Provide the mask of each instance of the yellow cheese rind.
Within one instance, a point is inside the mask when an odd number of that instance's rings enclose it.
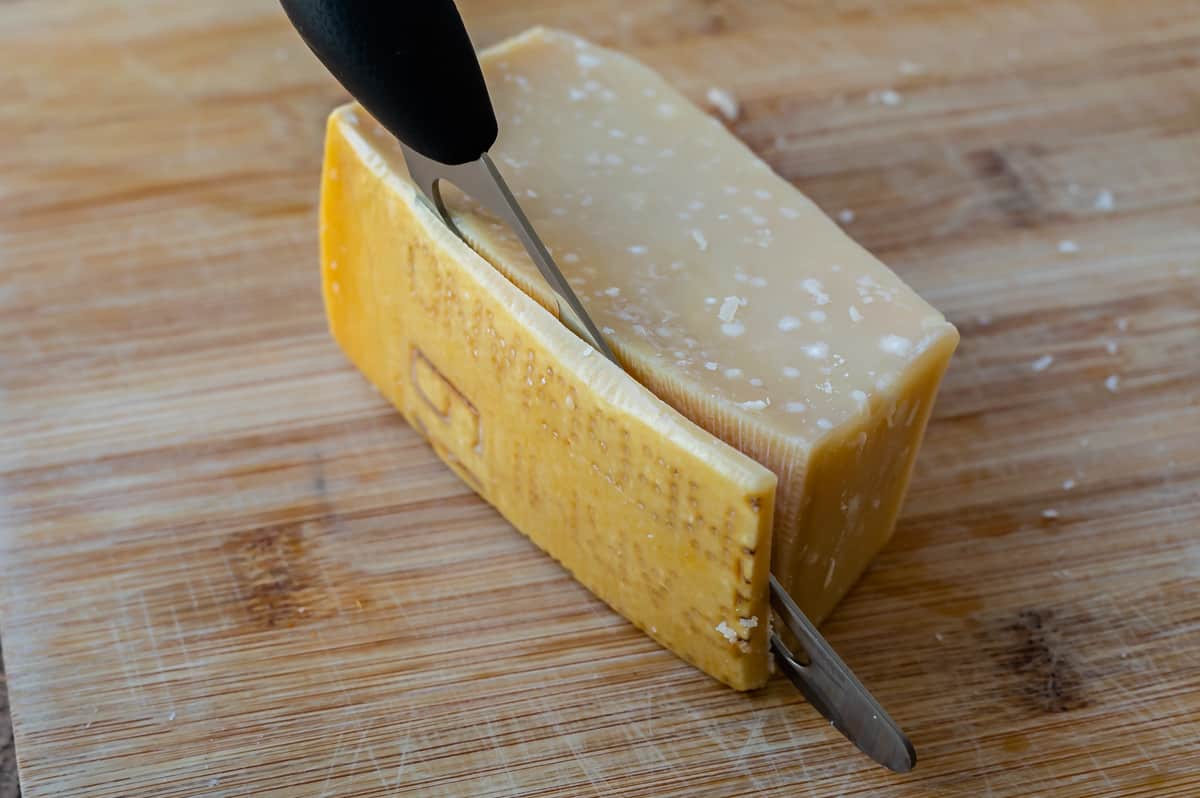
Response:
[[[744,690],[761,686],[767,678],[767,585],[776,480],[771,471],[699,428],[573,335],[548,312],[452,234],[420,199],[407,179],[360,134],[356,109],[349,106],[334,111],[328,123],[321,200],[322,288],[332,334],[353,361],[464,480],[534,542],[569,569],[581,583],[670,650],[726,684]]]

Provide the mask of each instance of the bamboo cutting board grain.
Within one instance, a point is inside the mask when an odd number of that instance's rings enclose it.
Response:
[[[0,5],[4,97],[0,118],[0,625],[25,796],[498,796],[1186,796],[1200,791],[1200,15],[1190,0],[829,1],[462,2],[479,46],[541,22],[633,52],[698,100],[715,85],[742,101],[734,132],[816,200],[960,326],[962,336],[895,541],[825,627],[829,638],[913,736],[922,758],[912,775],[895,776],[869,765],[779,678],[758,694],[737,695],[673,658],[589,595],[462,485],[341,356],[326,334],[317,288],[315,203],[324,114],[343,98],[268,0],[191,4],[146,0],[18,0]]]

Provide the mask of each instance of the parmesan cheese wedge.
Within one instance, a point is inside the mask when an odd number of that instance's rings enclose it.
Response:
[[[829,613],[892,534],[939,383],[958,339],[955,328],[729,133],[645,66],[575,37],[539,27],[480,55],[502,132],[491,153],[539,233],[629,372],[621,371],[556,321],[557,303],[512,233],[462,194],[446,191],[448,205],[469,246],[451,231],[410,184],[398,144],[357,106],[340,107],[329,118],[322,187],[321,234],[324,296],[332,334],[355,363],[464,480],[593,592],[680,657],[736,689],[755,689],[767,680],[768,571],[772,569],[805,612],[817,622]]]

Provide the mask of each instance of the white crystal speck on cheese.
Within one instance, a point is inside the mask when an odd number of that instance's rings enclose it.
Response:
[[[736,296],[726,296],[718,312],[718,318],[724,322],[730,322],[734,320],[737,309],[745,301]]]
[[[880,348],[887,353],[900,356],[906,355],[911,348],[911,341],[904,337],[892,334],[884,335],[880,340]]]

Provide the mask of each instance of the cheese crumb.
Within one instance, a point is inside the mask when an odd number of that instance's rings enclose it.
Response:
[[[635,245],[628,247],[628,251],[632,254],[644,254],[648,251],[646,246],[642,245]]]
[[[1079,245],[1074,241],[1069,239],[1065,239],[1058,242],[1057,248],[1060,253],[1065,254],[1073,254],[1079,252]]]
[[[855,212],[849,208],[844,208],[838,214],[838,218],[842,223],[847,224],[853,222],[856,217]]]
[[[1065,491],[1069,491],[1073,489],[1076,485],[1076,481],[1073,479],[1068,478],[1062,482],[1062,489]]]
[[[893,107],[897,106],[902,103],[903,98],[901,94],[897,91],[891,88],[872,92],[868,98],[869,102],[874,103],[881,103],[886,106]]]
[[[715,371],[719,368],[719,364],[714,361],[709,361],[704,364],[705,369],[711,371]]]
[[[740,625],[747,629],[751,629],[756,628],[759,624],[757,616],[752,616],[748,618],[739,618]]]
[[[764,400],[759,399],[755,400],[751,400],[738,403],[740,407],[751,410],[762,410],[769,406],[769,400]]]
[[[1059,514],[1057,510],[1050,508],[1052,509],[1046,509],[1042,511],[1042,517],[1050,520],[1058,518]]]
[[[1046,370],[1052,363],[1054,359],[1052,355],[1044,355],[1031,363],[1031,369],[1035,372],[1041,372]]]
[[[817,420],[816,425],[820,428],[825,430],[832,429],[833,423],[829,419],[821,417]]]
[[[798,401],[786,402],[785,408],[788,413],[802,413],[806,411],[807,407],[806,403]]]
[[[620,292],[619,287],[613,286],[605,289],[603,294],[613,297],[619,296]]]
[[[819,323],[826,321],[826,315],[824,311],[819,310],[809,311],[808,317],[814,322]]]
[[[697,229],[692,229],[689,233],[701,251],[704,251],[708,249],[708,244],[707,240],[701,231]]]
[[[721,324],[721,330],[726,336],[733,337],[737,337],[743,334],[745,330],[744,325],[740,322],[734,321]]]
[[[1118,392],[1120,379],[1118,375],[1109,375],[1104,382],[1106,389],[1110,392],[1114,393]]]
[[[1107,340],[1105,344],[1105,348],[1108,354],[1112,355],[1117,353],[1118,349],[1118,345],[1116,341],[1112,340]]]
[[[1123,317],[1116,320],[1116,325],[1118,329],[1123,332],[1128,330],[1128,319]]]
[[[728,92],[719,88],[713,87],[708,90],[706,97],[709,102],[727,121],[732,122],[738,118],[740,111],[740,107],[738,101]]]
[[[731,379],[735,379],[743,375],[743,371],[739,368],[729,368],[724,372],[726,377]]]
[[[1104,189],[1097,196],[1094,202],[1094,208],[1099,211],[1106,212],[1113,210],[1115,206],[1114,195],[1110,190]]]
[[[714,629],[725,638],[728,642],[732,643],[737,640],[737,632],[729,626],[725,621],[721,621]]]
[[[848,310],[849,316],[853,323],[860,323],[864,318],[861,312],[853,305],[851,305]]]
[[[800,376],[800,370],[791,366],[786,366],[781,369],[781,375],[787,378],[795,378]]]
[[[801,321],[797,318],[793,316],[784,316],[778,321],[777,326],[779,330],[785,332],[797,329],[801,326]]]

